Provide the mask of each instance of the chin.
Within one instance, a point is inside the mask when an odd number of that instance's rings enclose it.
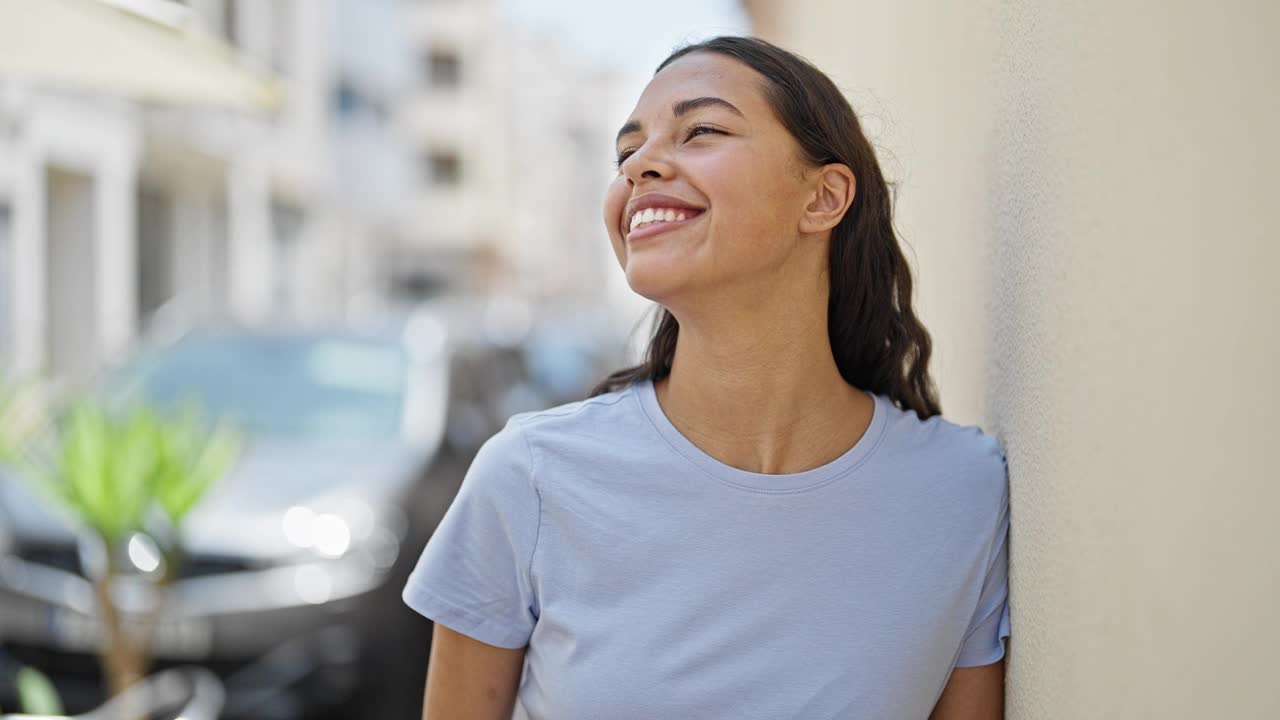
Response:
[[[630,258],[625,268],[625,274],[628,284],[634,292],[654,302],[665,305],[687,285],[686,271],[688,267],[675,267],[670,263],[657,262],[648,258]]]

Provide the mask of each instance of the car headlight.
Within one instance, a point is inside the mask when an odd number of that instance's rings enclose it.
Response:
[[[286,538],[297,547],[309,549],[324,557],[331,558],[340,558],[351,548],[352,536],[351,529],[346,520],[334,513],[317,513],[310,508],[298,505],[288,509],[282,518],[282,529]]]

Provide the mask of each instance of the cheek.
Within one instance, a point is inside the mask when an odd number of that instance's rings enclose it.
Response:
[[[624,259],[624,246],[619,228],[622,213],[627,200],[630,194],[630,189],[625,178],[619,176],[610,184],[604,197],[603,212],[603,220],[616,256],[621,264]]]
[[[779,182],[780,170],[766,158],[754,156],[737,157],[715,168],[715,177],[707,179],[709,183],[714,183],[712,203],[732,212],[718,213],[717,221],[725,238],[736,243],[747,241],[753,243],[785,235],[787,229],[791,227],[794,213],[794,199],[788,195],[788,190]]]

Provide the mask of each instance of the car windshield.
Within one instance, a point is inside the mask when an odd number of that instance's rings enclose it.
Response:
[[[224,417],[254,435],[283,440],[316,441],[394,441],[399,437],[408,358],[396,344],[336,337],[202,334],[187,336],[176,343],[144,355],[124,372],[128,387],[161,407],[171,407],[189,397],[197,401],[207,417]]]

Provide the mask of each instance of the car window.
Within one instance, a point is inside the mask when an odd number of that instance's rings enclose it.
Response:
[[[400,431],[408,362],[407,355],[398,345],[340,338],[316,337],[221,335],[193,335],[140,357],[123,372],[127,388],[162,407],[171,407],[190,396],[210,415],[229,418],[250,433],[277,439],[302,440],[394,440]]]

